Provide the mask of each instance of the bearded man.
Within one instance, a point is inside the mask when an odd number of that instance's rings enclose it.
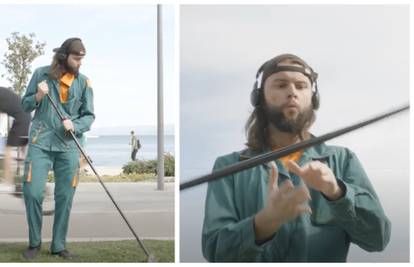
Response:
[[[391,225],[382,208],[379,200],[361,164],[354,153],[347,148],[327,145],[322,143],[267,164],[262,165],[210,182],[207,190],[202,240],[203,255],[208,261],[221,262],[227,261],[288,262],[331,262],[346,261],[349,248],[351,242],[368,251],[382,251],[390,240]],[[311,138],[310,128],[315,120],[315,113],[320,103],[317,81],[317,74],[303,59],[291,54],[283,54],[271,59],[263,64],[257,72],[255,85],[251,94],[251,100],[254,110],[246,123],[247,149],[220,157],[215,162],[214,171],[238,162],[272,150],[277,150]]]
[[[48,179],[49,170],[53,168],[55,181],[55,211],[53,227],[53,236],[50,249],[51,253],[66,259],[72,259],[75,255],[66,249],[66,237],[73,196],[78,182],[79,158],[78,148],[68,132],[73,132],[77,138],[82,139],[83,133],[89,130],[95,118],[93,102],[93,93],[89,79],[79,72],[86,51],[80,38],[69,38],[60,47],[53,50],[55,54],[51,65],[38,68],[34,72],[22,101],[23,109],[27,112],[35,111],[29,135],[29,148],[25,163],[25,169],[23,179],[23,189],[29,233],[29,248],[23,252],[23,257],[29,260],[33,260],[41,249],[42,208],[45,186]],[[62,122],[46,96],[49,95],[65,118]]]

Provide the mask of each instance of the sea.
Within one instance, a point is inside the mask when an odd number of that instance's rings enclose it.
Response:
[[[117,168],[118,169],[131,161],[131,146],[129,145],[130,139],[130,135],[106,135],[102,136],[95,136],[87,138],[84,148],[89,157],[91,158],[95,167]],[[142,135],[138,137],[142,146],[135,157],[139,160],[148,160],[157,159],[157,135]],[[164,135],[164,152],[174,155],[175,152],[174,135]],[[5,138],[1,137],[0,153],[3,153]]]

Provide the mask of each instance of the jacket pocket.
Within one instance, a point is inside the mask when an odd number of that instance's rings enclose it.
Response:
[[[79,98],[78,99],[75,95],[74,97],[68,100],[67,102],[61,104],[66,112],[72,116],[75,115],[77,115],[79,112],[80,107],[82,103]]]
[[[39,139],[40,134],[43,132],[44,128],[42,124],[40,123],[36,124],[35,123],[32,127],[32,134],[31,143],[33,144],[37,144]]]
[[[31,161],[27,161],[25,162],[25,166],[23,182],[27,182],[30,183],[32,179],[32,163]]]

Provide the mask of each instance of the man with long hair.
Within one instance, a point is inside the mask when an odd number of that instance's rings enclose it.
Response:
[[[379,200],[361,164],[354,153],[347,148],[326,145],[322,143],[267,164],[258,166],[209,183],[206,199],[205,214],[202,236],[202,247],[205,258],[210,261],[234,261],[299,262],[346,261],[350,243],[354,243],[368,251],[382,251],[389,241],[391,225],[384,213]],[[271,59],[263,64],[257,72],[255,85],[251,95],[251,100],[254,110],[246,123],[247,149],[217,158],[213,170],[218,170],[229,165],[268,151],[281,149],[312,137],[309,130],[315,120],[315,113],[320,103],[317,81],[317,74],[303,59],[291,54],[283,54]]]
[[[66,237],[68,229],[68,224],[72,201],[78,181],[79,153],[75,143],[68,132],[72,131],[77,138],[82,138],[83,133],[89,130],[95,118],[93,102],[93,93],[89,79],[78,71],[80,67],[86,51],[80,38],[69,38],[60,47],[53,50],[55,54],[51,65],[36,69],[30,81],[22,101],[23,109],[28,112],[35,111],[29,135],[29,148],[25,163],[25,170],[23,178],[23,189],[29,232],[29,248],[23,252],[23,257],[30,260],[36,257],[41,247],[42,205],[45,186],[48,178],[49,169],[53,168],[55,180],[55,213],[53,227],[53,236],[50,249],[51,253],[66,259],[74,258],[74,254],[66,250]],[[56,104],[66,119],[61,121],[49,101],[47,93]]]

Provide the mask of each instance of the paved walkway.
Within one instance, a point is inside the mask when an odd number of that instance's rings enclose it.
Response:
[[[142,239],[174,239],[174,183],[165,183],[165,191],[156,191],[156,183],[138,182],[140,183],[106,183],[108,189],[122,210],[137,234]],[[133,235],[109,198],[99,183],[80,183],[74,198],[67,241],[119,240],[124,239],[134,239]],[[22,200],[3,193],[0,185],[0,242],[6,242],[27,241],[27,227],[24,204]],[[51,239],[53,216],[45,216],[43,221],[42,240],[47,241]]]

